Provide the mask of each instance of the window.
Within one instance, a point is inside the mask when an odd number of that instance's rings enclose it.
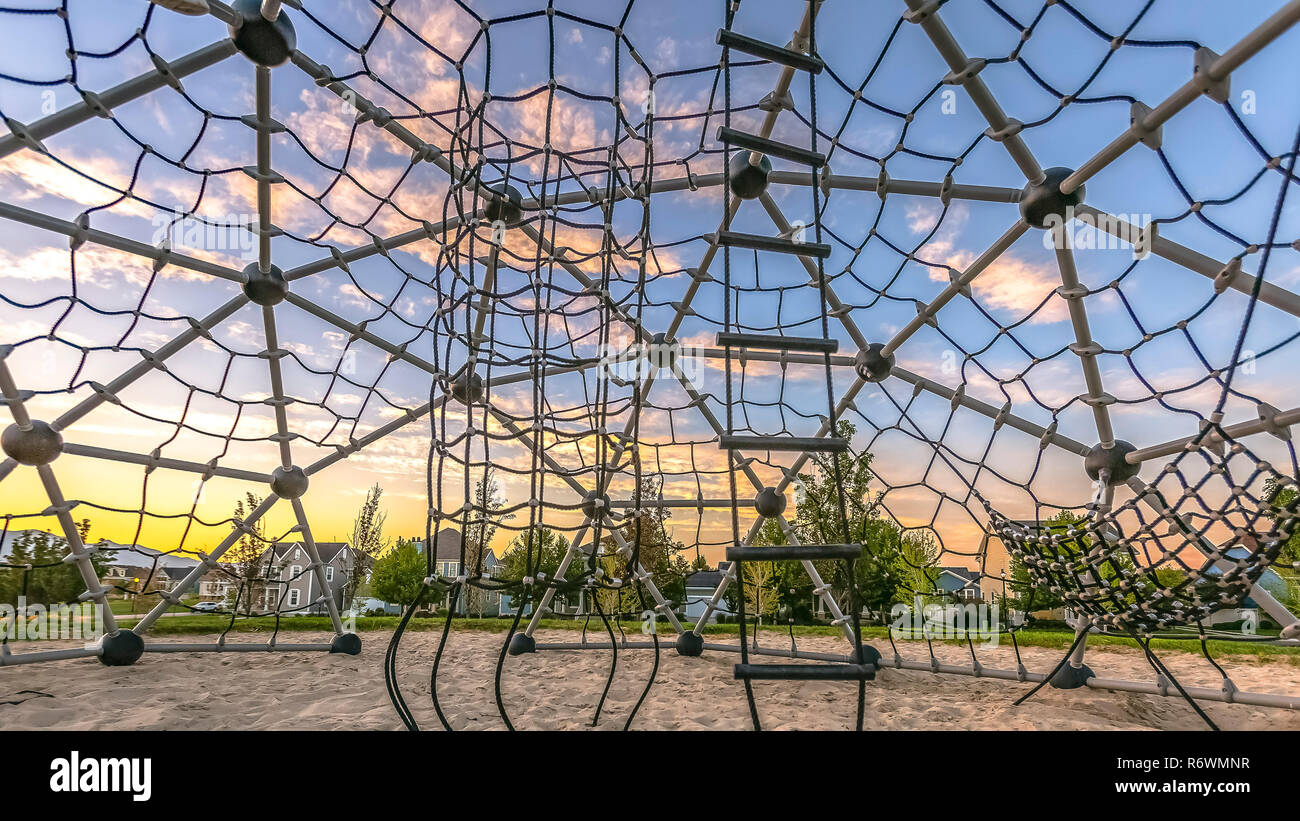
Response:
[[[296,588],[290,588],[288,595],[288,606],[291,608],[295,608],[299,606],[300,600],[300,591]]]
[[[297,565],[290,566],[290,575],[288,580],[292,581],[293,580],[298,578],[301,574],[302,570],[301,566]]]
[[[334,567],[331,565],[325,567],[325,575],[327,582],[332,582],[334,579]]]

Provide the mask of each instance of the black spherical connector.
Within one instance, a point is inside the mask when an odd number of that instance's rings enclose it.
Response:
[[[876,648],[866,644],[860,644],[860,664],[867,665],[873,665],[879,668],[881,667],[882,655]]]
[[[771,161],[765,154],[757,165],[750,162],[750,152],[742,151],[733,155],[730,165],[729,188],[734,195],[747,200],[756,199],[766,191],[773,168]]]
[[[682,656],[691,657],[697,657],[702,655],[704,642],[702,636],[692,631],[688,631],[679,635],[675,642],[675,648],[677,653]]]
[[[486,200],[485,211],[485,217],[490,222],[502,221],[509,227],[516,227],[522,220],[522,194],[515,186],[497,184],[488,186],[483,194]]]
[[[354,633],[345,633],[337,635],[331,642],[330,654],[338,654],[359,655],[362,648],[362,643],[360,637]]]
[[[99,659],[105,666],[130,666],[141,657],[144,651],[144,642],[141,636],[130,630],[120,630],[104,637],[101,641]]]
[[[681,344],[674,340],[669,342],[665,333],[660,332],[653,335],[648,352],[650,366],[654,368],[671,370],[675,367],[681,352]]]
[[[1075,689],[1085,686],[1088,679],[1094,677],[1095,673],[1084,663],[1077,667],[1067,663],[1050,679],[1050,686],[1055,689]]]
[[[512,656],[518,656],[523,654],[536,652],[536,642],[534,638],[524,633],[515,633],[511,638],[508,647],[508,654]]]
[[[1141,465],[1129,463],[1126,459],[1127,454],[1136,451],[1136,447],[1127,441],[1116,440],[1111,448],[1103,448],[1101,444],[1094,446],[1085,457],[1084,468],[1089,478],[1095,481],[1099,480],[1103,470],[1108,472],[1107,482],[1110,486],[1125,482],[1139,473]]]
[[[1086,189],[1082,184],[1070,194],[1063,194],[1060,189],[1061,183],[1075,171],[1062,167],[1053,167],[1046,170],[1043,181],[1027,184],[1023,189],[1020,204],[1020,210],[1023,218],[1029,225],[1039,228],[1047,228],[1050,221],[1060,220],[1063,224],[1068,210],[1083,203]]]
[[[53,461],[62,453],[63,441],[61,434],[53,429],[47,422],[33,420],[25,430],[15,423],[6,428],[0,436],[0,447],[6,455],[21,464],[32,466],[43,466]]]
[[[309,483],[309,479],[302,468],[295,466],[287,468],[282,466],[273,471],[270,485],[271,489],[278,497],[288,500],[298,499],[306,493]]]
[[[271,265],[268,271],[262,271],[258,263],[252,263],[243,270],[244,279],[243,290],[246,296],[257,305],[266,306],[273,306],[284,300],[288,293],[289,287],[279,266]]]
[[[766,518],[773,518],[781,515],[786,510],[787,500],[785,496],[772,487],[767,487],[759,491],[754,500],[756,512]]]
[[[891,374],[895,364],[895,356],[891,353],[885,356],[882,352],[885,345],[879,343],[872,343],[864,350],[859,351],[855,358],[854,366],[858,375],[866,381],[876,383],[883,381]]]
[[[605,494],[600,494],[594,490],[586,493],[583,501],[581,505],[581,511],[588,519],[596,520],[610,512],[611,501],[609,496]],[[600,505],[596,504],[599,499]]]
[[[282,10],[274,21],[268,20],[261,13],[262,0],[237,0],[232,4],[237,21],[229,26],[230,35],[237,49],[257,65],[265,67],[279,66],[287,62],[296,48],[296,32],[288,14]]]
[[[463,404],[472,404],[481,401],[484,393],[484,382],[481,376],[476,373],[467,373],[460,374],[450,387],[452,397]]]

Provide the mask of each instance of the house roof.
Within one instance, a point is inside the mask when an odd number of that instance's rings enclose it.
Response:
[[[941,574],[946,573],[954,576],[960,579],[967,585],[977,582],[980,577],[979,571],[957,566],[945,566],[938,568]]]
[[[721,583],[730,566],[729,562],[720,562],[718,569],[698,571],[687,576],[684,583],[689,588],[716,589]]]
[[[459,562],[461,557],[462,536],[459,530],[449,527],[444,527],[439,530],[436,540],[435,560]],[[484,555],[484,562],[495,562],[496,558],[493,549],[489,548]],[[419,542],[421,550],[423,549],[423,544]]]
[[[102,555],[110,566],[148,568],[155,566],[162,568],[172,567],[190,569],[198,564],[198,559],[178,553],[167,553],[140,545],[127,545],[104,540],[93,540],[89,543]],[[46,531],[32,530],[11,530],[0,537],[0,559],[7,558],[11,553],[16,542],[29,534],[38,535]],[[59,544],[67,544],[62,536],[55,534],[47,534]]]
[[[454,528],[444,527],[439,530],[435,539],[435,559],[443,561],[458,561],[460,557],[461,545],[463,540],[460,531]]]
[[[322,562],[329,563],[348,547],[348,542],[319,542],[315,543]],[[272,547],[277,559],[281,558],[291,549],[304,547],[303,542],[280,542]]]

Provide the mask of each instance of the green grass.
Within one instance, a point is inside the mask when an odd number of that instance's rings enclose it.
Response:
[[[1281,658],[1300,667],[1300,648],[1282,647],[1259,643],[1209,640],[1209,652],[1216,657],[1230,655],[1240,660]],[[197,614],[179,618],[159,619],[150,630],[150,635],[170,635],[219,633],[226,628],[230,617],[212,614]],[[1062,630],[1023,630],[1015,632],[1018,645],[1065,650],[1073,641],[1073,633]],[[280,619],[280,632],[331,632],[331,623],[326,616],[294,616]],[[457,619],[452,620],[454,629],[464,631],[505,632],[513,621],[507,618]],[[401,619],[396,616],[358,617],[355,624],[358,632],[393,631]],[[1199,641],[1156,639],[1150,644],[1154,651],[1200,653]],[[269,634],[275,627],[274,619],[238,619],[231,632]],[[1136,648],[1134,640],[1111,636],[1091,635],[1088,640],[1090,647]],[[839,627],[808,625],[795,625],[794,636],[840,636]],[[408,624],[407,631],[425,632],[442,630],[444,618],[413,618]],[[582,630],[583,622],[565,619],[542,619],[539,628],[577,632]],[[703,632],[710,636],[735,636],[739,630],[736,625],[707,625]],[[862,626],[864,638],[886,640],[889,632],[886,627]],[[588,637],[597,640],[605,635],[604,626],[594,617],[587,626]],[[631,641],[640,638],[640,622],[623,622],[623,631]],[[789,635],[790,627],[765,625],[761,629],[764,634]],[[661,621],[657,631],[663,636],[674,632],[669,624]],[[965,639],[935,639],[939,643],[965,645]],[[1010,645],[1010,638],[1003,634],[999,640],[1001,645]],[[124,627],[135,622],[130,618],[120,620]],[[982,641],[973,638],[978,652]]]
[[[134,602],[123,599],[110,599],[110,607],[114,615],[123,616],[137,615],[142,616],[155,606],[156,602],[152,600],[143,600]],[[172,605],[167,612],[189,612],[187,608],[177,605]]]

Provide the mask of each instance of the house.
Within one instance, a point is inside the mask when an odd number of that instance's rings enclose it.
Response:
[[[105,568],[100,583],[113,590],[131,593],[169,591],[175,590],[188,573],[200,563],[197,558],[178,551],[165,552],[140,545],[127,545],[105,540],[92,541],[89,546]],[[7,531],[0,539],[0,562],[11,555],[15,546],[25,539],[44,536],[63,553],[67,551],[66,541],[62,535],[36,530]]]
[[[446,578],[455,578],[461,575],[461,561],[463,537],[455,528],[443,527],[437,533],[433,558],[434,574]],[[499,615],[502,607],[502,594],[475,588],[459,595],[457,605],[457,614],[462,615],[471,612]],[[495,576],[500,572],[501,563],[491,548],[487,548],[482,558],[482,572],[489,576]],[[412,540],[421,554],[426,550],[424,540],[418,537]],[[450,592],[444,598],[443,607],[450,606]]]
[[[1207,618],[1204,623],[1208,626],[1219,624],[1238,622],[1246,622],[1258,626],[1261,613],[1261,608],[1254,598],[1247,596],[1236,607],[1218,611]],[[1296,595],[1287,581],[1272,568],[1266,568],[1255,583],[1257,587],[1265,591],[1284,604],[1290,604],[1293,612]],[[1255,548],[1255,541],[1246,536],[1241,540],[1245,546],[1239,545],[1231,548],[1223,554],[1227,559],[1239,561],[1250,558]],[[1217,576],[1222,574],[1220,567],[1214,566],[1206,571],[1207,575]]]
[[[708,605],[730,568],[730,562],[720,561],[717,569],[698,571],[687,576],[685,582],[686,603],[684,616],[687,621],[696,622],[702,617]],[[717,623],[717,610],[710,614],[709,623]]]
[[[980,571],[956,566],[946,566],[937,568],[938,574],[932,578],[936,591],[954,596],[959,599],[980,600],[982,596]]]
[[[302,542],[281,542],[269,547],[260,560],[265,568],[266,580],[260,583],[254,594],[253,606],[258,609],[289,614],[323,614],[327,612],[325,596],[332,596],[337,607],[342,611],[346,583],[354,571],[355,557],[346,542],[316,542],[317,551],[324,566],[325,585],[329,591],[324,590],[311,566],[311,557]],[[209,584],[213,593],[224,583],[227,594],[239,585],[239,577],[228,573],[218,573],[222,578],[210,578],[213,574],[209,573],[200,585]]]
[[[236,576],[230,568],[223,565],[208,570],[200,579],[197,585],[197,594],[201,601],[225,602],[231,589],[235,584]]]

